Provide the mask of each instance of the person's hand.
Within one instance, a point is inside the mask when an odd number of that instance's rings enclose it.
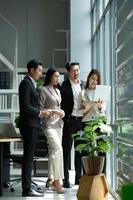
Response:
[[[43,117],[47,118],[51,116],[52,115],[52,111],[48,110],[44,110],[42,111],[41,112],[41,117]]]
[[[96,102],[92,101],[88,102],[87,102],[82,106],[84,107],[83,110],[83,114],[86,114],[90,112],[90,110],[96,106]]]
[[[57,115],[61,118],[63,118],[65,115],[64,111],[61,109],[60,110],[56,110],[52,111],[52,115]]]
[[[97,103],[97,107],[100,111],[102,108],[103,101],[99,99]]]
[[[62,119],[65,115],[65,112],[62,110],[60,110],[61,114],[60,112],[60,116]]]

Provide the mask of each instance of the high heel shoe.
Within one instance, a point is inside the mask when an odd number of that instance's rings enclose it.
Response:
[[[45,187],[48,189],[52,188],[53,187],[52,184],[52,180],[51,179],[47,179]]]
[[[57,193],[60,194],[64,194],[64,189],[59,182],[60,181],[53,181],[52,185]]]

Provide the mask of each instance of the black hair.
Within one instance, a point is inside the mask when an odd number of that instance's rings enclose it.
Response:
[[[57,70],[53,68],[49,68],[46,73],[45,81],[44,82],[44,86],[48,86],[50,83],[52,77],[55,72],[57,72]]]
[[[42,64],[39,60],[33,59],[29,61],[27,65],[28,72],[31,72],[29,71],[33,68],[34,69],[38,68],[38,65],[41,65],[42,67]]]
[[[66,68],[69,73],[71,68],[71,67],[75,65],[78,65],[79,67],[79,63],[77,62],[69,62],[66,64]]]
[[[102,84],[101,83],[101,76],[99,71],[95,69],[92,69],[89,74],[87,78],[87,80],[85,88],[86,90],[88,88],[89,80],[91,76],[95,74],[98,78],[98,85]]]

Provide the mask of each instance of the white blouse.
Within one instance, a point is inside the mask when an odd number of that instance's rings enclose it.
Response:
[[[106,106],[106,102],[103,102],[102,105],[102,109],[98,109],[97,105],[94,101],[94,96],[95,90],[83,89],[85,90],[82,90],[79,96],[78,103],[78,109],[81,111],[82,110],[84,116],[82,120],[84,122],[91,120],[92,118],[97,116],[101,116],[105,115]]]

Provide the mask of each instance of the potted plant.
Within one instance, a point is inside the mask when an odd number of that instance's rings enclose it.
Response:
[[[104,160],[105,156],[100,156],[100,154],[105,154],[111,150],[112,148],[112,144],[111,139],[109,135],[112,131],[111,127],[108,124],[107,126],[107,121],[106,117],[102,116],[98,116],[100,117],[96,117],[86,123],[83,131],[79,131],[78,133],[74,134],[73,133],[73,137],[81,143],[77,145],[76,150],[77,151],[79,151],[82,155],[83,156],[82,159],[85,171],[87,175],[96,175],[102,173],[104,162]]]

